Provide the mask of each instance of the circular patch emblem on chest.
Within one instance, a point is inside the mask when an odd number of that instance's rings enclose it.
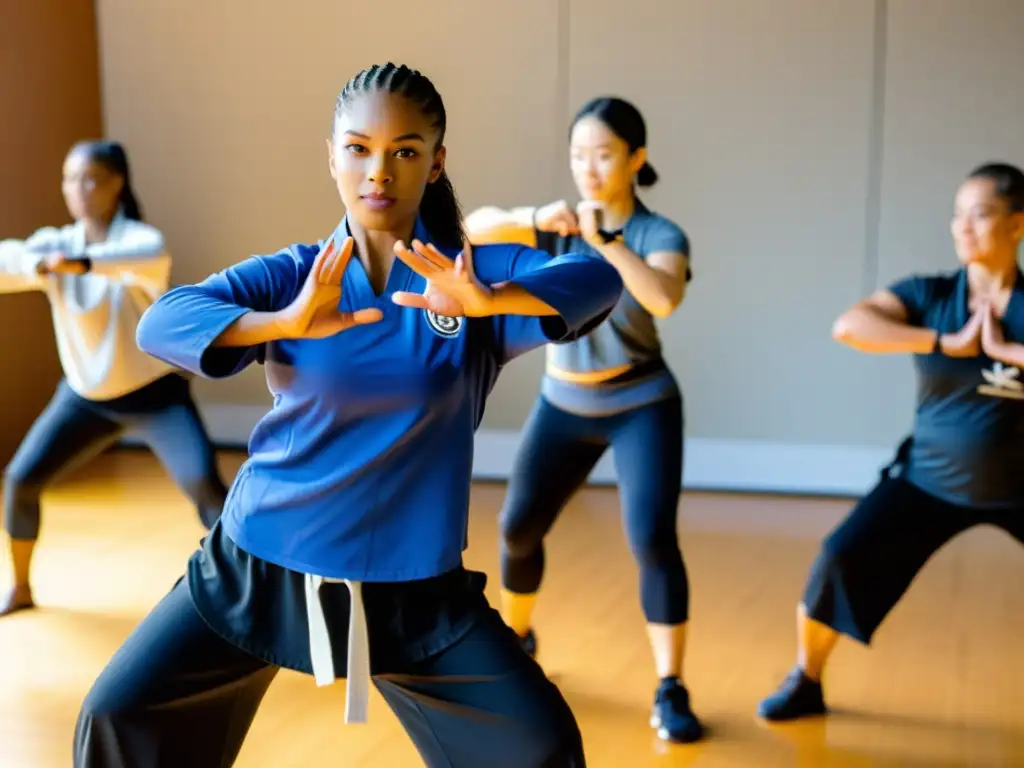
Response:
[[[457,336],[462,328],[464,323],[464,317],[451,317],[438,314],[430,310],[425,310],[425,315],[428,323],[432,330],[442,337],[451,338]]]

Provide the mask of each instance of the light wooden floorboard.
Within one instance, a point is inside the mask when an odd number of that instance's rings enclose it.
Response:
[[[636,574],[620,528],[616,495],[609,489],[587,489],[570,505],[549,539],[548,574],[536,616],[543,665],[565,693],[580,722],[591,767],[726,767],[1024,766],[1024,550],[999,532],[979,528],[957,539],[931,561],[868,650],[847,642],[840,646],[826,684],[836,715],[814,722],[771,728],[756,721],[753,708],[787,671],[793,661],[793,610],[819,539],[850,506],[847,501],[696,494],[682,497],[680,528],[692,585],[692,619],[686,675],[697,709],[713,732],[704,744],[672,748],[657,741],[647,724],[654,679],[636,593]],[[0,620],[0,766],[15,768],[67,768],[77,708],[93,679],[131,629],[173,584],[203,533],[190,507],[146,452],[120,451],[106,456],[44,496],[43,534],[34,574],[39,609]],[[343,686],[317,690],[310,678],[284,671],[270,690],[238,762],[239,768],[317,768],[329,766],[421,766],[394,717],[374,690],[369,726],[342,727]],[[468,566],[490,573],[489,598],[497,597],[496,514],[505,489],[500,485],[478,485],[474,491]],[[239,457],[226,456],[223,464],[229,476],[238,468]]]

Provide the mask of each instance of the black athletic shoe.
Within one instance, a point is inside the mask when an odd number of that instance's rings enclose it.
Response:
[[[789,674],[776,692],[759,703],[758,716],[770,721],[786,721],[803,717],[823,715],[828,711],[823,698],[823,691],[820,682],[813,680],[806,676],[800,667],[795,667]]]
[[[666,678],[659,686],[656,692],[650,723],[662,740],[679,743],[688,743],[698,741],[703,735],[703,727],[691,709],[688,690],[675,678]]]

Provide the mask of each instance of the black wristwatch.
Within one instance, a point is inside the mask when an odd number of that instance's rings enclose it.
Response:
[[[942,345],[942,332],[937,332],[937,333],[933,350],[933,354],[943,354]]]
[[[623,230],[617,230],[612,232],[602,229],[598,229],[596,233],[602,244],[609,244],[613,242],[620,241],[623,239]]]

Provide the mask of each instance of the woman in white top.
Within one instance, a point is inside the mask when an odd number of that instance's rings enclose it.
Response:
[[[128,431],[145,441],[195,504],[203,524],[209,528],[221,512],[227,492],[216,467],[214,451],[190,394],[189,382],[176,369],[141,352],[136,345],[136,326],[144,311],[169,288],[171,259],[165,250],[161,232],[142,222],[142,213],[131,186],[127,156],[121,144],[99,141],[78,143],[67,156],[63,170],[63,195],[74,224],[60,228],[44,227],[25,240],[0,240],[0,292],[43,290],[49,299],[64,377],[49,404],[27,434],[4,474],[4,518],[13,564],[13,589],[0,597],[0,616],[34,606],[29,578],[30,565],[40,526],[39,496],[62,472],[99,454]]]

